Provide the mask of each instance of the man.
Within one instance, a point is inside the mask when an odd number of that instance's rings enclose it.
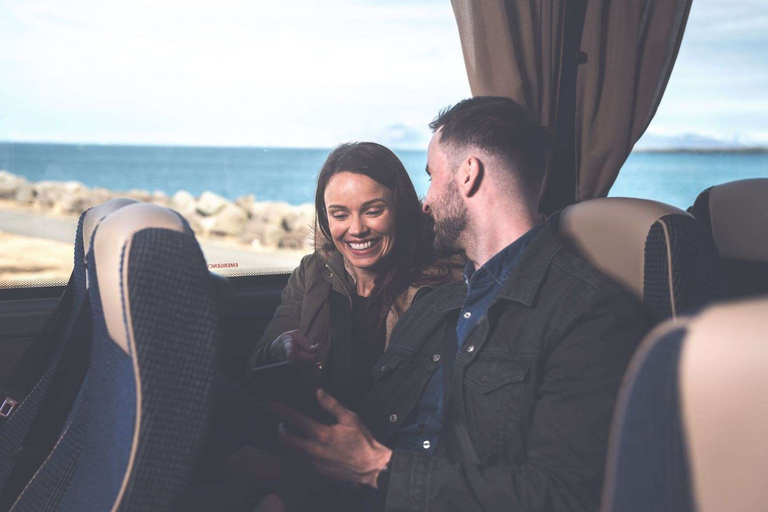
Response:
[[[546,134],[510,98],[478,97],[461,102],[443,113],[430,125],[435,133],[429,145],[427,171],[432,181],[423,207],[435,220],[436,246],[464,250],[469,260],[463,282],[442,286],[413,305],[394,329],[388,350],[374,369],[376,382],[357,416],[320,391],[319,402],[339,420],[335,426],[322,426],[282,406],[275,409],[298,434],[282,432],[282,444],[308,458],[317,472],[336,479],[362,485],[389,510],[444,510],[597,511],[609,425],[616,394],[625,368],[646,327],[640,305],[614,283],[561,245],[554,221],[540,225],[537,213],[547,142]]]

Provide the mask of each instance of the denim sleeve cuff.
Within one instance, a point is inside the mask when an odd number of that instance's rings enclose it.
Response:
[[[395,449],[392,457],[385,511],[389,512],[412,511],[420,511],[424,500],[430,456],[418,452],[402,449]]]

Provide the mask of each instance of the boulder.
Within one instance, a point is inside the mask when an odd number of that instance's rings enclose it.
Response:
[[[308,250],[311,248],[312,244],[310,237],[311,237],[311,230],[308,226],[302,229],[296,229],[292,231],[284,233],[278,240],[277,247],[283,249]]]
[[[92,189],[90,193],[92,202],[92,206],[96,206],[116,197],[124,197],[114,193],[110,190],[102,187],[98,187],[93,189]]]
[[[231,203],[226,203],[222,209],[213,217],[214,221],[210,228],[210,234],[220,236],[239,236],[244,232],[247,216],[244,210],[237,206]]]
[[[170,204],[170,200],[168,196],[164,191],[156,190],[152,192],[150,201],[151,203],[165,207],[168,207]]]
[[[124,198],[125,197],[136,200],[136,201],[148,203],[152,202],[152,194],[145,190],[139,189],[132,189],[128,191],[121,194]]]
[[[191,214],[184,216],[194,233],[198,235],[202,235],[204,231],[203,225],[200,216],[193,212]]]
[[[255,203],[255,197],[252,193],[248,195],[239,197],[235,200],[235,204],[243,210],[249,218],[252,216],[252,210]]]
[[[14,199],[18,202],[23,203],[30,204],[34,202],[35,198],[35,188],[33,184],[23,179],[16,191]]]
[[[284,214],[282,221],[283,229],[288,232],[303,230],[308,227],[311,227],[314,223],[314,218],[315,214],[313,205],[309,204],[305,204],[293,208]]]
[[[81,183],[73,181],[65,182],[42,181],[36,184],[36,199],[38,204],[44,209],[48,209],[58,214],[78,213],[83,211],[89,199],[89,191],[87,187]]]
[[[258,220],[266,224],[273,224],[277,225],[281,223],[284,216],[292,210],[292,207],[286,202],[275,202],[270,201],[255,203],[251,209],[251,215],[253,219]]]
[[[5,171],[0,171],[0,199],[15,199],[16,195],[23,183],[27,183],[25,179],[21,177]]]
[[[227,204],[231,204],[228,200],[214,193],[205,190],[201,195],[197,202],[197,212],[204,216],[213,216],[223,209]]]
[[[174,194],[170,201],[170,206],[183,216],[190,220],[190,218],[196,211],[196,199],[187,190],[180,190]]]
[[[279,240],[283,237],[285,233],[280,226],[273,224],[265,223],[256,219],[250,219],[245,225],[243,231],[240,235],[239,239],[244,243],[248,243],[255,247],[277,247]]]

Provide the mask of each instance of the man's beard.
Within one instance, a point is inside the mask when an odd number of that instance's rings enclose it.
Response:
[[[443,198],[433,209],[439,213],[439,219],[433,216],[434,222],[434,246],[435,252],[439,254],[448,253],[465,248],[457,246],[457,242],[460,236],[466,228],[467,224],[467,209],[461,198],[457,185],[451,181],[448,185]]]

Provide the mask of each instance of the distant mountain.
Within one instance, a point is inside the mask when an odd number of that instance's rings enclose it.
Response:
[[[387,126],[384,129],[377,133],[374,139],[387,146],[392,148],[412,150],[426,150],[429,141],[432,133],[425,127],[415,127],[400,123]]]
[[[768,145],[738,138],[727,140],[691,133],[672,135],[663,135],[647,133],[635,144],[634,151],[641,152],[670,152],[677,151],[700,152],[731,151],[735,152],[760,151],[768,151]]]

